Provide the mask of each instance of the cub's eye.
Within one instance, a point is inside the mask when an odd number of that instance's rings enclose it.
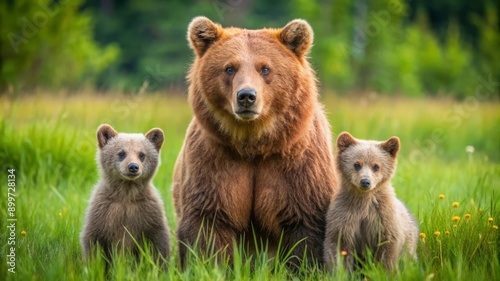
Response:
[[[264,76],[268,75],[270,73],[270,69],[267,67],[262,67],[260,71],[260,74]]]
[[[357,171],[361,170],[361,165],[359,163],[355,163],[354,166],[355,170]]]
[[[225,71],[228,75],[234,75],[236,71],[234,67],[230,66],[226,68]]]
[[[377,172],[379,169],[379,167],[376,163],[372,168],[374,172]]]
[[[124,160],[126,156],[126,152],[122,150],[118,153],[118,156],[120,161]]]
[[[143,161],[144,161],[145,157],[145,154],[142,152],[140,152],[139,155],[140,160]]]

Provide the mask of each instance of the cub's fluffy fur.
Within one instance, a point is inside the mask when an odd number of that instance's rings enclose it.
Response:
[[[406,246],[408,253],[416,259],[416,250],[419,230],[415,219],[403,203],[396,198],[391,182],[396,166],[400,143],[398,137],[393,137],[384,142],[357,140],[347,133],[343,133],[338,136],[337,145],[338,150],[337,159],[337,166],[341,181],[341,188],[332,201],[327,216],[327,227],[325,243],[325,259],[330,270],[342,263],[349,272],[354,269],[358,261],[366,261],[367,249],[371,252],[375,260],[382,263],[389,271],[396,268],[398,258]],[[338,255],[343,251],[345,256]]]
[[[146,239],[153,245],[155,250],[153,254],[158,261],[160,256],[164,259],[168,259],[170,250],[169,237],[169,231],[164,212],[163,202],[151,182],[159,163],[159,152],[164,140],[163,130],[157,128],[150,130],[146,135],[118,133],[111,126],[104,124],[98,128],[97,134],[98,146],[97,161],[100,168],[101,178],[95,187],[88,206],[85,222],[81,236],[81,244],[85,258],[89,257],[95,249],[96,244],[100,246],[109,262],[113,249],[131,253],[138,257],[139,251],[134,240],[141,244]]]

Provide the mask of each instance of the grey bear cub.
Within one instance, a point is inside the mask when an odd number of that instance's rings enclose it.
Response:
[[[360,261],[367,262],[367,249],[372,253],[375,261],[380,263],[390,271],[396,270],[398,258],[405,251],[416,260],[416,251],[419,232],[417,222],[403,203],[396,197],[391,181],[397,165],[397,157],[400,146],[400,138],[394,137],[382,142],[367,140],[359,140],[344,132],[339,135],[337,142],[337,167],[341,180],[340,189],[334,197],[327,214],[327,223],[324,250],[326,264],[329,271],[343,265],[348,272],[353,271]]]
[[[109,263],[113,250],[130,253],[139,258],[139,251],[136,242],[140,245],[145,240],[149,241],[154,248],[153,257],[160,263],[169,258],[170,250],[170,235],[164,211],[164,206],[159,194],[151,182],[159,164],[159,155],[164,139],[163,130],[155,128],[144,134],[136,134],[118,133],[110,125],[104,124],[97,129],[97,139],[98,143],[97,162],[100,169],[100,179],[94,188],[86,214],[84,226],[80,238],[85,260],[95,254],[97,244],[102,249]]]

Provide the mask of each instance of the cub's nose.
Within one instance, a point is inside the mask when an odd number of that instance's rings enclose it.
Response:
[[[371,184],[370,180],[368,179],[362,179],[360,182],[360,183],[363,188],[369,188]]]
[[[242,107],[248,108],[254,104],[257,98],[257,95],[255,91],[251,89],[243,89],[237,92],[237,101],[239,106],[244,106]]]
[[[136,163],[131,163],[128,165],[128,169],[130,173],[134,173],[134,174],[138,172],[139,168],[138,164]]]

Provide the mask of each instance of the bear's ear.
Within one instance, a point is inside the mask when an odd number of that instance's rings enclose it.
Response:
[[[290,22],[280,31],[279,35],[279,39],[282,43],[299,57],[301,57],[306,54],[310,49],[312,45],[313,41],[313,32],[311,27],[305,20],[297,19]]]
[[[396,158],[400,148],[400,142],[399,138],[394,136],[395,137],[392,137],[386,141],[381,143],[380,145],[382,149],[388,152],[391,156],[391,157]]]
[[[358,143],[356,139],[351,135],[347,132],[344,132],[340,134],[337,139],[337,144],[338,152],[340,153],[344,151],[350,146]]]
[[[189,25],[188,30],[188,40],[192,49],[193,49],[198,57],[202,56],[210,46],[220,38],[223,32],[223,28],[219,25],[214,23],[209,19],[205,17],[199,16],[193,19]]]
[[[164,141],[164,134],[162,130],[158,128],[154,128],[150,130],[145,134],[145,137],[151,141],[157,150],[158,151],[160,150]]]
[[[117,135],[118,135],[118,132],[111,126],[107,124],[103,124],[98,127],[97,134],[97,139],[99,148],[102,149],[109,141],[111,139]]]

